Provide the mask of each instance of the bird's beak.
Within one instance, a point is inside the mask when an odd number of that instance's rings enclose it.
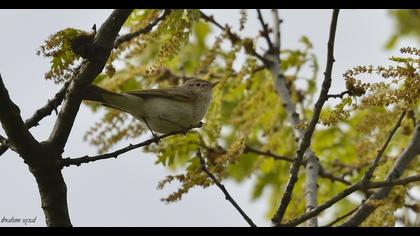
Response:
[[[215,81],[217,82],[212,83],[211,88],[212,86],[212,88],[216,86],[220,81]]]

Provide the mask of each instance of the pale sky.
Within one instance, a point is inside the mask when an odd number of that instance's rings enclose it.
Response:
[[[138,149],[125,154],[119,158],[86,164],[79,167],[69,167],[62,170],[67,185],[69,212],[73,226],[249,226],[230,203],[225,200],[222,192],[214,186],[206,189],[194,188],[180,201],[168,205],[159,200],[178,187],[177,182],[162,190],[156,190],[158,182],[171,173],[160,165],[154,165],[155,157]],[[60,88],[51,81],[44,81],[44,74],[49,68],[48,60],[35,54],[36,50],[49,35],[66,27],[71,27],[89,31],[94,23],[99,27],[112,10],[0,10],[0,30],[2,34],[0,41],[0,73],[12,99],[20,108],[23,119],[28,118],[37,109],[44,105]],[[384,64],[391,55],[398,55],[399,46],[418,46],[414,40],[407,39],[400,42],[394,50],[388,51],[383,50],[384,44],[392,33],[393,23],[385,10],[342,10],[339,16],[335,47],[335,60],[331,93],[338,93],[344,91],[344,84],[341,76],[345,70],[357,65]],[[0,218],[37,218],[36,222],[26,226],[45,226],[45,221],[35,180],[21,158],[15,153],[9,150],[0,159]],[[284,22],[282,26],[282,48],[300,48],[299,38],[303,35],[307,35],[314,45],[314,51],[318,57],[321,76],[325,68],[327,39],[331,16],[331,10],[281,10],[280,14]],[[266,198],[251,202],[250,195],[254,178],[239,184],[228,181],[223,182],[235,200],[258,226],[270,226],[270,220],[264,216],[268,208]],[[93,114],[84,104],[79,112],[65,150],[64,156],[76,157],[88,154],[92,155],[96,153],[96,148],[83,141],[83,134],[92,125],[101,118],[102,113]],[[216,20],[223,24],[228,23],[238,29],[239,15],[237,10],[206,10],[207,13],[214,14]],[[42,120],[39,126],[30,130],[39,141],[47,139],[56,116],[52,115]],[[249,10],[247,28],[242,35],[252,35],[260,29],[260,25],[256,18],[255,10]],[[112,148],[113,150],[128,145],[127,140]],[[269,11],[263,11],[266,21],[272,20]],[[9,226],[25,226],[22,224],[10,224],[0,223],[0,227]],[[130,142],[134,143],[149,137],[145,136]],[[5,135],[1,127],[0,134]]]

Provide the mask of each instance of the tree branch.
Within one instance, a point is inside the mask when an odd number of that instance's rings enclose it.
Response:
[[[273,45],[269,36],[270,31],[268,27],[268,24],[265,23],[261,13],[261,11],[260,9],[256,9],[258,17],[258,19],[260,22],[262,26],[263,31],[260,31],[260,33],[266,40],[269,47],[269,48],[273,48]]]
[[[241,39],[237,34],[233,33],[229,27],[228,26],[224,27],[219,23],[215,20],[213,16],[209,16],[204,13],[201,10],[200,13],[200,17],[204,19],[206,21],[211,23],[223,31],[226,31],[229,37],[228,37],[230,41],[234,44],[238,41],[242,40]],[[267,59],[258,53],[257,53],[255,49],[251,49],[251,50],[250,54],[256,57],[257,58],[265,64],[268,63]]]
[[[13,146],[16,150],[25,160],[31,157],[33,153],[39,151],[40,145],[36,139],[32,135],[27,128],[20,115],[20,110],[18,106],[10,99],[8,92],[3,82],[2,78],[0,73],[0,121],[5,132],[8,138],[8,143]]]
[[[385,182],[392,183],[403,174],[408,165],[414,158],[416,156],[420,154],[420,122],[418,122],[411,140],[408,146],[401,155],[396,162],[393,167],[388,173]],[[380,200],[386,198],[391,190],[393,186],[385,186],[377,191],[369,197],[367,201],[361,205],[361,207],[356,211],[354,215],[349,218],[349,219],[345,222],[340,226],[357,226],[367,218],[377,207],[369,203],[370,200]],[[405,182],[401,183],[404,184]]]
[[[324,81],[323,81],[320,95],[315,105],[313,115],[309,124],[305,131],[303,136],[300,140],[300,144],[297,151],[297,155],[292,164],[290,171],[290,177],[284,194],[279,207],[275,215],[272,220],[274,224],[280,224],[288,205],[290,202],[293,189],[298,179],[298,174],[299,168],[302,164],[303,158],[305,153],[308,149],[310,147],[312,135],[314,131],[315,127],[318,122],[321,110],[325,102],[328,98],[328,92],[331,85],[331,77],[334,58],[333,54],[335,37],[336,28],[339,10],[335,9],[332,15],[329,38],[328,42],[327,63],[326,69],[324,75]],[[315,160],[311,156],[310,159]]]
[[[41,108],[36,111],[32,116],[25,121],[25,124],[28,129],[38,125],[39,121],[41,120],[52,113],[52,111],[56,110],[57,108],[61,103],[64,98],[65,93],[71,81],[67,81],[57,94],[52,98],[54,99],[49,100],[47,104]],[[8,148],[6,145],[0,144],[0,156],[5,152],[6,152]]]
[[[198,158],[199,156],[201,166],[201,170],[206,173],[209,177],[224,194],[225,195],[225,199],[229,201],[236,209],[242,216],[247,222],[251,227],[257,227],[253,222],[246,214],[241,208],[234,200],[228,192],[223,184],[221,184],[213,174],[207,169],[205,161],[201,155],[201,153],[199,150],[197,153]]]
[[[117,158],[120,155],[129,151],[145,146],[150,145],[150,144],[159,142],[161,139],[178,134],[185,134],[190,130],[194,128],[198,128],[202,127],[203,123],[199,123],[199,124],[191,126],[191,127],[185,130],[175,131],[165,134],[164,134],[134,145],[131,144],[126,147],[110,153],[94,156],[85,156],[77,158],[65,158],[61,160],[60,166],[61,168],[66,167],[73,165],[79,166],[84,163],[94,162],[95,161],[113,158]]]
[[[264,151],[258,150],[248,145],[246,145],[244,151],[244,153],[250,152],[253,153],[266,156],[269,156],[276,160],[282,160],[290,162],[293,162],[293,159],[289,157],[285,156],[278,155],[273,153],[270,151]]]
[[[81,92],[86,85],[91,83],[102,70],[114,45],[115,38],[117,37],[119,31],[132,10],[123,9],[125,10],[114,10],[104,23],[102,25],[95,36],[93,45],[94,57],[89,60],[81,69],[80,73],[77,74],[72,81],[67,92],[65,101],[57,118],[54,127],[46,144],[56,152],[60,154],[64,151],[64,147],[66,143],[81,103]]]
[[[283,73],[280,68],[281,61],[280,56],[281,43],[280,36],[280,25],[281,21],[277,10],[272,10],[274,30],[274,46],[268,50],[266,54],[266,58],[269,63],[265,63],[272,75],[274,82],[276,91],[282,102],[288,116],[289,121],[293,127],[297,127],[302,123],[296,110],[295,105],[290,96]],[[287,185],[286,191],[284,193],[279,209],[272,219],[273,223],[280,222],[284,214],[289,201],[290,202],[292,191],[294,184],[292,185]],[[319,169],[316,164],[318,160],[310,149],[305,155],[307,160],[310,164],[307,170],[307,175],[309,175],[316,180],[316,176],[318,173]],[[310,188],[311,195],[304,196],[307,197],[312,197],[307,199],[307,209],[314,207],[316,204],[316,198],[317,184],[312,182],[308,182],[304,184],[306,189]],[[295,182],[297,181],[297,173],[298,169],[302,163],[295,163],[296,160],[300,162],[304,161],[295,158],[290,170],[291,176],[289,179]],[[296,141],[299,143],[304,134],[302,129],[293,128],[293,133]],[[317,224],[316,218],[310,222],[312,226]],[[315,197],[311,194],[315,193]]]
[[[347,213],[341,216],[336,218],[335,220],[331,222],[326,225],[322,226],[325,227],[331,227],[335,224],[341,220],[346,218],[355,212],[355,211],[361,206],[359,205]]]
[[[318,173],[320,177],[328,179],[334,182],[336,181],[346,185],[351,185],[351,182],[347,181],[343,176],[339,177],[335,176],[331,173],[324,169],[325,168],[321,165],[319,165],[319,173]]]
[[[124,35],[119,36],[115,41],[114,46],[114,48],[118,48],[118,46],[125,42],[129,41],[134,38],[137,37],[142,34],[145,34],[151,31],[155,25],[156,26],[160,21],[162,21],[170,14],[171,10],[167,9],[165,9],[162,15],[157,18],[151,22],[146,26],[134,32],[128,33]]]
[[[361,181],[360,181],[353,185],[347,188],[311,211],[307,212],[300,216],[284,224],[279,224],[275,226],[282,226],[289,227],[296,226],[315,216],[320,214],[321,212],[335,204],[337,202],[343,199],[349,195],[359,190],[367,189],[380,188],[386,187],[389,188],[396,185],[405,185],[414,182],[420,181],[420,175],[412,176],[391,181],[375,182],[369,182],[363,185]],[[361,208],[365,203],[360,206]],[[347,226],[346,224],[341,226]]]
[[[377,188],[390,187],[398,185],[406,185],[413,182],[417,182],[420,181],[420,175],[414,175],[408,177],[397,179],[389,181],[374,182],[370,182],[367,184],[367,188]]]
[[[343,98],[343,96],[350,93],[350,91],[345,91],[339,94],[328,94],[327,96],[328,100],[330,98]]]
[[[274,42],[273,49],[279,53],[280,47],[281,49],[280,25],[282,22],[282,21],[279,16],[278,11],[278,9],[272,9],[273,28],[274,39],[273,42]]]

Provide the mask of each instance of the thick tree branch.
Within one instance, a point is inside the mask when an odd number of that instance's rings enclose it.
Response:
[[[66,143],[81,103],[81,93],[83,89],[87,84],[91,83],[102,70],[114,45],[115,38],[117,37],[119,31],[132,10],[123,9],[125,10],[114,10],[104,23],[102,25],[95,36],[93,46],[94,55],[81,69],[80,73],[78,73],[72,81],[67,92],[65,101],[62,107],[50,136],[46,144],[56,152],[60,154],[64,151],[64,147]]]
[[[417,122],[412,138],[408,146],[401,155],[396,162],[393,167],[388,173],[385,182],[392,183],[403,174],[408,165],[416,156],[420,154],[420,122]],[[378,190],[368,198],[366,202],[362,204],[360,208],[356,211],[354,215],[344,222],[341,226],[357,226],[367,218],[377,207],[369,203],[370,200],[380,200],[386,198],[391,190],[393,186],[386,186]]]
[[[32,135],[27,128],[20,115],[20,109],[10,98],[7,90],[0,74],[0,121],[5,132],[9,140],[8,141],[24,159],[30,158],[34,152],[39,151],[40,145],[36,139]]]
[[[275,215],[272,220],[274,224],[280,224],[288,205],[290,202],[293,189],[297,181],[299,168],[302,164],[303,159],[304,155],[308,150],[310,146],[312,137],[315,127],[318,122],[321,110],[325,102],[328,98],[328,92],[332,81],[331,77],[334,58],[333,54],[336,28],[339,10],[335,9],[332,15],[329,38],[328,42],[327,63],[326,69],[324,75],[324,80],[322,84],[321,92],[317,101],[315,105],[313,115],[310,122],[303,135],[300,141],[299,147],[297,151],[297,155],[291,167],[290,172],[290,177],[286,187],[285,194],[284,194],[279,207]],[[308,160],[313,160],[315,165],[315,161],[311,155]]]
[[[229,201],[236,209],[242,216],[247,222],[251,227],[258,227],[253,222],[246,214],[241,208],[234,200],[228,192],[223,184],[221,184],[213,174],[207,169],[205,161],[201,155],[201,153],[199,150],[197,153],[198,158],[199,156],[201,166],[201,170],[206,173],[209,177],[224,194],[225,195],[225,199]]]
[[[0,120],[8,137],[8,143],[11,143],[14,149],[25,161],[28,165],[31,172],[34,176],[37,182],[39,191],[41,198],[41,205],[43,209],[48,226],[71,226],[67,205],[66,192],[66,187],[64,180],[60,171],[52,167],[56,158],[48,155],[48,151],[44,150],[42,145],[36,141],[34,137],[30,133],[26,125],[21,118],[19,108],[10,100],[0,75]]]
[[[166,134],[164,134],[134,145],[131,144],[126,147],[110,153],[94,156],[85,156],[77,158],[66,158],[62,159],[60,166],[61,168],[66,167],[73,165],[79,166],[82,164],[106,159],[115,158],[122,154],[135,149],[155,143],[159,142],[161,139],[178,134],[184,134],[190,130],[190,129],[202,127],[203,123],[199,123],[199,124],[191,126],[191,127],[185,130],[178,131],[174,131]]]
[[[36,111],[32,116],[25,121],[25,124],[28,129],[38,125],[39,121],[41,120],[45,117],[51,114],[55,109],[55,112],[58,106],[59,106],[64,98],[65,93],[71,81],[67,81],[57,94],[52,98],[54,99],[49,100],[47,104],[41,108]],[[6,152],[8,148],[6,145],[0,144],[0,156],[5,152]]]
[[[129,33],[122,35],[118,37],[117,38],[114,43],[114,48],[118,48],[118,46],[125,42],[129,41],[134,38],[137,37],[142,34],[145,34],[151,31],[155,25],[156,26],[160,21],[162,21],[170,14],[171,10],[167,9],[165,9],[162,15],[158,17],[143,28],[140,29],[134,32]]]

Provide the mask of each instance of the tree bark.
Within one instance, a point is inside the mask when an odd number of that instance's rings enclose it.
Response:
[[[54,227],[58,226],[63,227],[72,227],[68,210],[67,199],[67,188],[63,177],[60,169],[56,168],[55,170],[36,172],[31,171],[35,178],[37,183],[41,199],[41,204],[45,217],[47,226],[51,226]]]

